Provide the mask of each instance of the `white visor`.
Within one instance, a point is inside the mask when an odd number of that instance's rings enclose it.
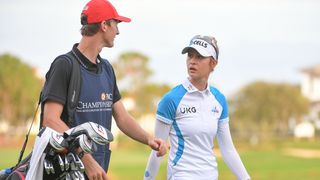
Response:
[[[192,48],[196,50],[199,54],[205,57],[209,57],[212,56],[216,61],[217,59],[217,54],[214,48],[211,44],[204,40],[197,38],[191,40],[189,46],[185,47],[182,51],[182,54],[184,54],[188,52],[190,48]]]

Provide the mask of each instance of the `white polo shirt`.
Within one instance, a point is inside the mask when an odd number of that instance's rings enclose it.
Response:
[[[165,123],[172,125],[169,135],[170,139],[170,152],[168,162],[168,179],[175,180],[185,179],[208,180],[218,179],[217,164],[215,155],[213,153],[213,143],[217,133],[218,123],[230,120],[229,119],[226,99],[223,94],[213,87],[209,87],[203,91],[198,90],[187,80],[186,82],[176,87],[166,94],[160,102],[157,111],[157,119]]]

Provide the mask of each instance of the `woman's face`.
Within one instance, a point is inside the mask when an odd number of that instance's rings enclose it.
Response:
[[[187,70],[189,75],[192,80],[203,80],[207,81],[211,72],[212,72],[217,63],[218,62],[211,57],[204,57],[197,52],[196,50],[192,49],[190,49],[188,53],[187,60]]]

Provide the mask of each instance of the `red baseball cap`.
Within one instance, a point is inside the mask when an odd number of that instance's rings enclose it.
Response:
[[[115,8],[109,1],[105,0],[90,0],[83,9],[82,14],[88,15],[87,16],[87,23],[89,24],[93,23],[97,23],[101,22],[105,20],[114,19],[118,20],[122,22],[130,22],[131,20],[130,18],[122,16],[120,16],[117,12]]]

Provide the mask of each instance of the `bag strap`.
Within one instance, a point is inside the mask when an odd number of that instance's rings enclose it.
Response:
[[[38,111],[40,105],[40,101],[39,101],[33,117],[33,119],[30,126],[27,135],[26,133],[26,137],[21,151],[20,150],[20,154],[19,157],[18,162],[15,167],[17,167],[21,161],[26,147],[28,140],[29,135],[31,131],[32,127],[36,117],[36,115]]]
[[[60,56],[58,57],[64,57],[68,60],[72,67],[71,69],[71,73],[70,80],[68,88],[68,94],[67,105],[68,119],[65,123],[69,126],[73,123],[74,117],[74,113],[79,99],[81,86],[80,63],[81,63],[74,52],[72,51],[71,51],[67,53]],[[33,119],[30,126],[27,134],[22,148],[19,155],[18,162],[15,167],[17,167],[21,161],[28,141],[29,136],[37,114],[39,107],[42,102],[42,92],[41,90],[37,107],[34,114]]]
[[[74,119],[74,115],[76,107],[77,107],[80,94],[81,86],[80,62],[81,64],[80,60],[78,59],[76,54],[72,51],[68,53],[67,53],[65,57],[67,58],[70,63],[71,61],[72,67],[72,68],[70,80],[68,88],[67,106],[68,118],[68,122],[65,123],[69,126],[73,123]]]

